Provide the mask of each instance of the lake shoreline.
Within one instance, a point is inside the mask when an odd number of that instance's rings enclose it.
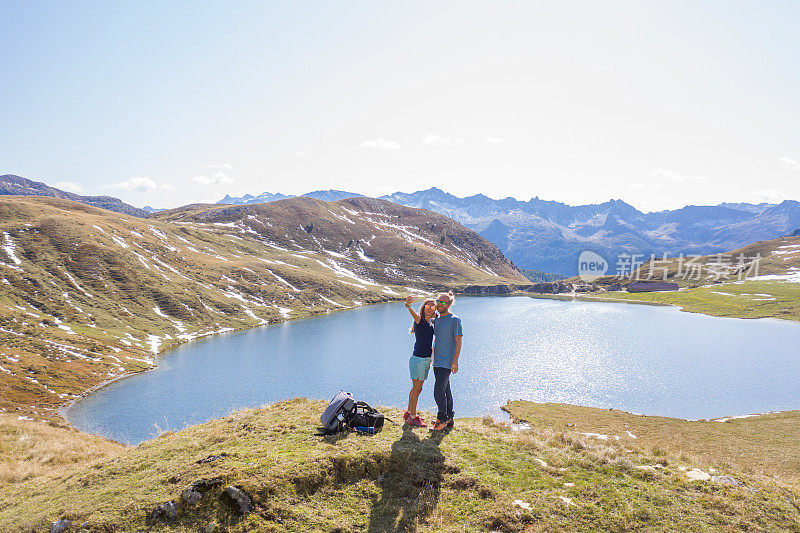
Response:
[[[223,332],[215,332],[209,335],[172,344],[155,355],[153,364],[148,368],[124,373],[95,385],[81,392],[78,396],[70,399],[55,409],[56,415],[70,427],[74,427],[69,421],[67,414],[72,407],[78,402],[108,386],[117,382],[152,371],[158,368],[158,359],[175,350],[189,343],[199,339],[214,338],[223,335],[245,331],[306,319],[318,317],[336,312],[349,311],[362,307],[376,305],[403,302],[402,297],[394,300],[370,303],[360,306],[330,309],[326,312],[292,318],[288,318],[268,324],[255,324],[249,327],[245,327]],[[455,293],[456,296],[471,297],[509,297],[526,296],[534,298],[551,299],[556,299],[565,301],[575,299],[569,296],[536,294],[518,291],[514,293],[504,295]],[[671,305],[663,304],[644,302],[645,305]]]
[[[75,404],[106,387],[123,380],[153,371],[158,368],[158,360],[173,351],[197,340],[216,338],[222,335],[249,331],[259,328],[273,326],[285,323],[324,316],[334,313],[353,310],[362,307],[400,302],[402,299],[391,299],[393,300],[374,302],[352,307],[327,309],[326,311],[293,318],[286,318],[267,324],[255,324],[251,326],[214,333],[172,344],[154,355],[154,360],[151,366],[140,370],[128,372],[104,381],[89,388],[55,408],[56,416],[69,426],[77,429],[69,420],[67,415],[69,411]]]
[[[536,390],[535,386],[528,395],[525,388],[517,389],[515,394],[509,397],[525,398],[533,402],[555,401],[577,406],[608,408],[623,412],[628,412],[632,414],[641,413],[647,413],[647,416],[663,416],[688,421],[719,418],[722,417],[721,413],[725,413],[725,417],[731,414],[738,416],[745,414],[769,412],[781,412],[796,409],[794,404],[783,401],[783,405],[772,404],[772,406],[758,402],[752,404],[748,407],[744,402],[740,405],[731,402],[727,407],[723,404],[717,405],[723,409],[707,409],[703,410],[702,406],[687,413],[684,409],[684,414],[681,414],[681,410],[677,404],[673,408],[661,409],[658,403],[653,404],[653,409],[644,408],[638,403],[628,403],[618,400],[610,402],[600,401],[596,401],[586,398],[582,402],[578,397],[574,397],[571,401],[569,397],[562,397],[561,395],[537,396]],[[97,433],[102,430],[93,431],[91,425],[82,424],[81,419],[86,420],[83,415],[87,408],[80,410],[80,414],[73,415],[73,409],[75,405],[108,386],[121,380],[159,368],[159,362],[151,367],[140,372],[133,372],[122,376],[118,376],[86,391],[79,398],[73,398],[62,407],[59,412],[68,425],[74,428],[91,433]],[[240,403],[236,405],[231,404],[228,409],[223,413],[222,411],[212,412],[206,415],[213,419],[233,411],[249,406],[266,404],[283,399],[294,397],[312,397],[316,398],[321,396],[308,387],[295,389],[290,387],[281,390],[280,395],[274,398],[268,394],[262,402],[260,398],[253,403]],[[495,398],[488,396],[486,399],[479,399],[470,403],[467,414],[465,413],[468,418],[477,416],[481,416],[480,412],[491,414],[495,413],[499,414],[503,412],[504,398]],[[619,303],[643,303],[636,301],[620,301],[618,300],[606,301],[596,298],[581,298],[580,296],[566,295],[532,295],[528,293],[520,293],[516,294],[507,294],[502,296],[526,296],[546,300],[577,301],[581,303],[594,302],[599,302],[608,304]],[[369,399],[370,388],[361,391],[355,390],[351,391],[366,399],[375,405],[381,405],[385,406],[400,405],[402,402],[398,400],[396,391],[391,393],[389,397],[386,396],[387,392],[382,392],[378,394],[383,396],[381,399]],[[275,325],[298,322],[302,321],[303,318],[320,318],[331,313],[321,313],[311,316],[299,317],[281,321],[270,325]],[[187,372],[192,364],[191,356],[194,352],[190,352],[180,357],[182,371]],[[178,418],[178,425],[175,427],[180,427],[202,422],[202,420],[193,419]],[[107,424],[111,417],[107,415],[103,415],[103,408],[89,407],[89,409],[94,410],[98,417],[97,420],[105,419]],[[215,409],[224,409],[228,401],[223,398],[221,402],[219,399],[213,404]],[[473,299],[472,307],[478,305],[474,300],[478,300],[475,296],[470,294],[458,294],[465,298],[464,305],[467,306],[466,299]],[[664,307],[675,307],[681,309],[677,306],[668,304],[658,303],[644,302],[645,305]],[[492,308],[498,310],[506,307],[497,300],[495,304],[489,304]],[[406,315],[401,308],[399,312],[397,309],[389,313],[393,316]],[[165,411],[171,420],[176,420],[176,412],[173,408],[171,415],[169,410]],[[228,333],[241,333],[246,331],[250,331],[256,328],[242,328]],[[341,317],[336,321],[341,324],[351,322],[347,318]],[[208,353],[212,353],[216,350],[213,347],[200,349]],[[302,330],[309,333],[302,333],[303,336],[309,336],[311,330],[304,329],[311,326],[304,326]],[[171,353],[172,347],[159,354],[159,356]],[[569,308],[565,307],[559,313],[563,315],[563,313],[569,314]],[[366,307],[365,305],[353,308],[339,310],[357,310],[361,307]],[[226,350],[224,346],[219,346],[221,351],[227,353],[231,350]],[[335,383],[328,383],[326,390],[332,386],[339,386]],[[399,303],[400,299],[393,301],[375,303]],[[369,311],[367,314],[361,313],[362,317],[375,314]],[[421,406],[422,410],[430,410],[430,406]],[[639,312],[633,310],[626,313],[635,315]],[[231,339],[231,341],[225,341],[226,347],[229,342],[242,342]],[[346,390],[351,390],[346,383],[342,385]],[[473,307],[470,313],[475,313],[478,307]],[[269,338],[273,338],[278,332],[269,334]],[[114,433],[108,433],[109,438],[114,438]],[[383,338],[387,333],[384,331],[380,334]],[[687,320],[693,321],[694,319],[683,319],[685,325]],[[393,385],[391,390],[396,389],[398,385]],[[720,318],[710,315],[705,315],[711,318]],[[381,369],[380,373],[386,372],[386,369]],[[141,436],[129,441],[134,442]],[[121,434],[124,440],[129,438]],[[108,425],[96,427],[113,427]],[[131,388],[131,386],[126,386],[122,389]],[[256,338],[260,338],[260,334],[256,334]],[[379,311],[380,314],[389,311]],[[284,351],[275,353],[290,353]],[[279,365],[282,359],[277,359]],[[611,329],[617,327],[612,324]],[[708,404],[710,408],[715,404]],[[481,412],[481,405],[485,408]],[[526,304],[518,304],[524,307]],[[354,322],[358,323],[362,318]],[[312,326],[317,329],[320,326]],[[483,303],[479,305],[483,308]],[[404,381],[398,379],[397,382]],[[159,380],[164,378],[155,378]],[[551,398],[546,400],[542,398]],[[662,400],[661,404],[665,404]],[[184,343],[179,346],[184,346]],[[217,358],[220,356],[213,356]]]
[[[628,304],[673,307],[682,312],[707,316],[718,318],[750,320],[767,320],[772,319],[779,320],[783,322],[796,323],[800,322],[800,318],[793,316],[769,315],[771,316],[745,316],[725,315],[715,314],[699,310],[688,309],[686,305],[682,305],[670,302],[663,302],[624,298],[618,298],[603,296],[599,295],[603,293],[573,293],[551,294],[528,293],[523,291],[517,291],[506,296],[522,295],[540,299],[553,299],[565,301],[575,300],[578,301],[612,303],[624,303]],[[599,294],[595,297],[591,294]]]

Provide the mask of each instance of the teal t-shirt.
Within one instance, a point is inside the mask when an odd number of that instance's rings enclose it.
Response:
[[[455,336],[462,336],[462,329],[461,318],[451,313],[447,315],[438,317],[433,320],[434,330],[433,363],[433,367],[451,368],[455,352]]]

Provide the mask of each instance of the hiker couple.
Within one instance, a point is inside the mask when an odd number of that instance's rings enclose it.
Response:
[[[406,299],[406,306],[414,320],[410,332],[416,337],[413,354],[410,358],[409,364],[412,386],[409,396],[408,409],[404,415],[405,422],[416,427],[428,427],[416,412],[418,399],[428,375],[433,354],[434,388],[434,396],[438,409],[437,420],[431,428],[432,431],[440,431],[454,426],[453,401],[450,386],[450,375],[458,372],[458,361],[461,348],[462,334],[461,318],[449,312],[455,300],[452,292],[438,294],[437,299],[429,298],[423,301],[418,313],[411,307],[415,297],[409,295]]]

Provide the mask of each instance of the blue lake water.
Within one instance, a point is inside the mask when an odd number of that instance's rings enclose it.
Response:
[[[677,308],[611,303],[548,300],[525,297],[459,297],[452,311],[462,318],[464,334],[459,373],[451,379],[456,417],[500,414],[499,407],[512,398],[614,408],[638,413],[695,419],[800,408],[800,325],[772,319],[751,320],[727,319],[680,312]],[[153,436],[158,430],[177,429],[224,415],[231,411],[300,396],[327,400],[342,388],[373,405],[406,406],[409,388],[408,361],[414,338],[407,333],[411,318],[402,303],[377,305],[192,341],[163,356],[157,369],[115,382],[75,404],[66,416],[77,428],[133,444]],[[434,410],[432,371],[420,398],[420,409]]]

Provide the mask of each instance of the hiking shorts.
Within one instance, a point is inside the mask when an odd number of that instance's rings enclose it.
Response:
[[[426,380],[428,376],[431,361],[431,357],[420,357],[412,355],[409,361],[410,379]]]

